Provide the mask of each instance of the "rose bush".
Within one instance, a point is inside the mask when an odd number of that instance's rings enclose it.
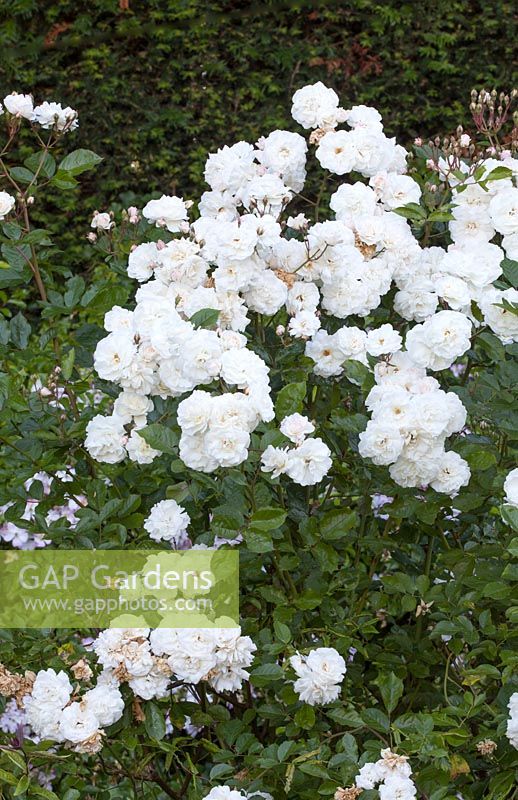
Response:
[[[241,630],[143,629],[1,632],[0,692],[4,698],[0,775],[7,797],[181,798],[314,797],[448,800],[511,797],[515,787],[517,738],[516,567],[518,516],[516,449],[518,166],[509,121],[512,98],[483,92],[473,98],[474,129],[406,150],[385,134],[379,112],[363,105],[344,110],[335,92],[319,83],[296,90],[291,114],[302,132],[274,131],[254,145],[240,141],[209,155],[204,173],[209,187],[198,203],[162,194],[143,206],[92,213],[87,265],[59,249],[58,235],[32,227],[31,208],[55,193],[75,191],[80,174],[100,163],[91,150],[62,153],[79,122],[75,110],[15,93],[4,98],[5,143],[0,155],[4,311],[0,327],[6,367],[0,377],[4,547],[105,548],[237,547],[240,555]],[[306,171],[323,172],[316,197],[304,195]],[[35,150],[16,144],[21,125],[30,126]]]

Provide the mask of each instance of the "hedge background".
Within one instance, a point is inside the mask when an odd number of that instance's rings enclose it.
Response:
[[[39,101],[54,98],[79,110],[80,128],[72,145],[93,149],[106,159],[100,169],[82,185],[81,196],[70,199],[65,208],[70,226],[84,225],[94,209],[142,198],[157,190],[195,197],[203,188],[203,166],[207,151],[243,137],[252,141],[276,127],[296,128],[289,115],[291,93],[300,86],[320,79],[337,89],[345,105],[361,102],[374,105],[382,112],[389,134],[397,134],[404,143],[416,135],[430,136],[453,128],[459,121],[468,122],[467,107],[472,86],[511,89],[514,37],[512,1],[424,0],[417,2],[358,0],[316,2],[271,0],[261,3],[188,0],[12,0],[0,9],[0,81],[4,90],[32,91]]]

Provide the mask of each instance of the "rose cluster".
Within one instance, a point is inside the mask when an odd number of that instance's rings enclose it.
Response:
[[[469,482],[470,471],[466,462],[455,451],[445,451],[444,444],[447,437],[463,429],[466,419],[466,410],[457,395],[452,392],[444,392],[435,378],[426,375],[426,369],[415,362],[408,351],[395,353],[375,366],[375,385],[366,397],[366,405],[371,414],[367,427],[360,435],[359,450],[361,455],[379,465],[390,465],[391,478],[401,486],[431,485],[434,490],[452,495]],[[447,321],[456,312],[444,311],[434,316],[430,322],[412,329],[407,337],[407,348],[410,334],[430,324],[440,326],[443,343],[449,336],[443,333],[449,324],[455,338],[455,320]],[[432,358],[440,358],[441,349],[438,344]],[[433,338],[430,332],[422,347],[427,347]]]
[[[165,195],[148,203],[141,214],[150,224],[167,231],[171,241],[149,241],[135,247],[128,258],[128,274],[140,282],[134,311],[114,307],[105,317],[106,336],[95,350],[95,368],[101,378],[118,383],[122,390],[110,417],[96,416],[87,427],[86,447],[94,458],[113,464],[128,457],[144,465],[160,454],[141,436],[155,396],[179,398],[180,458],[190,468],[206,472],[243,463],[248,455],[251,434],[259,424],[274,419],[268,367],[254,349],[253,337],[247,333],[251,311],[271,318],[282,313],[278,334],[304,339],[317,376],[339,379],[351,359],[375,367],[377,385],[367,400],[373,415],[361,439],[360,454],[390,467],[392,478],[402,486],[428,485],[452,495],[469,480],[468,466],[458,455],[444,450],[445,438],[462,429],[466,415],[455,395],[442,391],[437,381],[425,372],[445,370],[470,348],[471,335],[479,323],[471,308],[477,302],[487,325],[506,343],[518,337],[518,318],[504,305],[515,301],[514,290],[501,291],[492,285],[502,274],[502,258],[515,254],[517,237],[517,160],[506,156],[505,161],[490,160],[463,181],[443,164],[440,176],[453,187],[453,209],[449,227],[453,243],[447,248],[420,246],[404,216],[397,213],[403,206],[420,203],[421,186],[406,173],[406,151],[385,135],[379,112],[366,106],[341,109],[336,93],[319,82],[295,92],[291,114],[310,134],[320,165],[338,176],[353,172],[367,179],[341,183],[329,201],[336,218],[312,223],[302,214],[284,219],[283,212],[305,182],[307,143],[299,133],[276,130],[254,145],[242,141],[209,154],[204,174],[210,189],[201,196],[196,221],[189,222],[190,201]],[[308,486],[319,481],[329,471],[331,455],[322,440],[309,437],[291,449],[267,447],[262,468]],[[369,316],[395,284],[393,324],[336,327],[334,320]],[[505,179],[490,180],[494,166],[507,167]],[[415,322],[403,338],[396,328],[406,328]],[[489,240],[502,236],[501,245]]]
[[[367,762],[360,770],[355,780],[355,785],[360,789],[370,790],[377,788],[381,800],[414,800],[417,794],[415,785],[411,778],[412,771],[406,757],[395,754],[387,748],[380,751],[381,758],[375,762]]]
[[[78,753],[93,753],[101,749],[104,728],[110,726],[122,716],[124,705],[118,682],[105,672],[101,674],[95,687],[78,696],[65,672],[56,673],[53,668],[38,672],[30,694],[24,698],[24,704],[27,722],[40,738],[63,743],[68,747]]]
[[[137,696],[145,700],[167,696],[172,678],[194,685],[205,680],[215,691],[237,691],[248,676],[246,669],[252,662],[256,646],[248,636],[242,636],[239,629],[222,629],[158,628],[153,630],[145,629],[109,629],[100,633],[93,645],[98,661],[109,675],[121,682],[126,681]]]
[[[262,454],[262,471],[271,473],[273,478],[285,474],[298,484],[304,486],[314,485],[320,482],[332,466],[331,452],[325,443],[318,437],[310,438],[305,438],[314,432],[315,428],[312,422],[303,415],[296,413],[283,418],[280,427],[281,433],[294,444],[294,448],[268,446]]]
[[[45,101],[34,107],[33,95],[13,92],[3,98],[3,108],[0,103],[0,114],[6,112],[14,118],[25,119],[42,127],[47,130],[51,129],[58,132],[68,132],[78,127],[78,113],[70,107],[63,108],[60,103]]]

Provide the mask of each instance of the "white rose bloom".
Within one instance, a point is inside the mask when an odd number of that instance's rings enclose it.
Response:
[[[509,236],[518,233],[518,188],[511,187],[498,192],[491,201],[489,207],[489,214],[496,230],[505,236]]]
[[[33,116],[33,100],[32,95],[13,92],[5,97],[3,101],[6,110],[10,113],[16,116],[31,120]]]
[[[288,295],[288,290],[286,284],[277,277],[272,270],[264,270],[256,279],[251,282],[251,286],[244,294],[244,298],[249,309],[256,312],[270,316],[276,313],[286,302]]]
[[[66,129],[67,132],[74,130],[78,125],[77,112],[73,109],[69,107],[63,108],[60,103],[50,102],[45,102],[34,108],[32,120],[45,129],[49,129],[53,128],[60,132]]]
[[[11,211],[14,208],[16,201],[14,197],[8,193],[4,191],[0,191],[0,221],[4,219]]]
[[[310,338],[318,331],[321,325],[320,319],[313,311],[301,311],[292,317],[288,325],[288,331],[290,335],[295,338]]]
[[[518,508],[518,467],[509,472],[504,482],[505,502]]]
[[[330,131],[325,134],[320,141],[315,154],[317,159],[323,168],[329,170],[335,174],[342,175],[350,172],[355,168],[356,152],[354,145],[353,133],[341,130],[339,131]]]
[[[139,677],[135,677],[128,681],[128,684],[136,696],[145,700],[158,699],[166,697],[169,693],[170,679],[170,673],[165,673],[162,667],[159,668],[153,667],[147,674]]]
[[[126,451],[125,446],[127,438],[122,422],[117,416],[110,416],[96,415],[88,424],[86,430],[85,446],[91,456],[98,461],[108,463],[117,463],[123,460],[126,455]]]
[[[99,729],[99,723],[97,717],[89,705],[78,702],[75,702],[63,709],[61,716],[59,727],[59,731],[64,739],[75,744],[83,742],[96,734]]]
[[[514,313],[502,306],[504,300],[513,305],[518,305],[518,290],[511,288],[504,291],[491,289],[483,294],[480,300],[480,307],[484,317],[484,321],[499,338],[506,345],[518,340],[518,316]]]
[[[271,174],[257,175],[249,181],[242,192],[242,201],[245,208],[251,211],[256,211],[260,214],[270,214],[277,218],[283,208],[292,197],[292,193],[284,183],[279,176]]]
[[[305,86],[295,92],[292,99],[291,114],[294,120],[306,129],[315,128],[334,128],[339,122],[344,121],[345,117],[343,110],[339,108],[339,99],[336,93],[319,81],[312,85]]]
[[[141,244],[134,248],[129,255],[127,272],[129,277],[133,278],[141,282],[145,282],[151,278],[154,270],[159,262],[159,251],[155,242],[150,242]]]
[[[208,794],[204,796],[203,800],[246,800],[246,796],[236,789],[232,789],[228,786],[219,786],[211,789],[211,790]]]
[[[410,779],[395,775],[393,776],[388,776],[378,788],[380,800],[415,800],[417,793],[415,785]]]
[[[124,701],[121,692],[117,687],[98,683],[95,687],[84,694],[81,701],[81,705],[94,715],[97,719],[99,726],[103,727],[107,727],[115,723],[122,716],[124,709]]]
[[[320,296],[317,286],[313,282],[296,281],[287,293],[286,306],[287,313],[294,315],[302,311],[309,311],[314,313],[318,307]]]
[[[507,235],[502,238],[502,246],[506,253],[507,258],[513,260],[518,261],[518,232]]]
[[[229,192],[233,195],[238,193],[241,188],[253,177],[257,174],[257,166],[254,161],[255,155],[253,145],[242,141],[230,146],[225,146],[214,153],[210,154],[206,162],[204,176],[206,181],[213,190],[220,192]]]
[[[337,219],[345,222],[352,225],[358,216],[373,216],[377,207],[377,198],[375,192],[368,186],[360,182],[353,184],[342,184],[334,194],[330,197],[330,208],[335,211]]]
[[[339,696],[343,679],[346,671],[346,665],[342,656],[333,648],[322,647],[312,650],[307,657],[297,655],[290,657],[290,663],[298,676],[294,684],[294,689],[299,695],[300,699],[310,705],[322,705],[333,701]]]
[[[177,416],[177,421],[183,432],[191,436],[200,433],[204,433],[207,429],[210,421],[212,409],[212,397],[207,391],[196,390],[187,398],[181,401],[178,407]]]
[[[112,332],[98,343],[94,355],[94,367],[100,378],[110,381],[118,382],[123,378],[131,366],[135,359],[137,354],[137,347],[131,334],[122,331],[118,332]]]
[[[304,486],[314,485],[322,480],[331,468],[332,464],[331,453],[326,444],[320,438],[306,439],[302,445],[289,452],[286,473],[295,483]]]
[[[230,221],[236,220],[237,212],[235,203],[235,199],[229,191],[207,191],[202,194],[198,207],[201,216]]]
[[[311,421],[306,417],[298,413],[294,413],[284,418],[280,425],[280,430],[290,441],[299,446],[303,443],[307,436],[311,434],[315,431],[315,427]]]
[[[459,311],[470,308],[471,294],[468,284],[461,278],[450,275],[437,277],[435,284],[435,289],[437,296],[441,298],[449,305],[452,310]]]
[[[404,206],[410,203],[414,203],[419,204],[421,196],[421,190],[418,183],[411,177],[404,175],[396,175],[392,173],[387,175],[381,196],[381,199],[386,208],[392,209]]]
[[[163,454],[162,452],[151,447],[139,433],[134,429],[132,431],[126,444],[126,448],[129,458],[133,461],[140,464],[150,464],[156,458]]]
[[[177,232],[181,231],[188,218],[187,206],[182,197],[163,195],[158,199],[149,201],[143,209],[142,213],[149,223],[154,223],[156,227],[165,227],[171,232]]]
[[[355,779],[355,785],[359,788],[368,790],[376,788],[376,785],[382,781],[385,774],[382,766],[380,766],[378,762],[368,762],[361,767],[359,772]]]
[[[370,421],[365,430],[360,434],[358,447],[360,455],[364,458],[371,458],[374,463],[380,465],[388,465],[393,463],[399,456],[403,450],[404,442],[404,438],[396,425],[387,423]]]
[[[402,290],[397,292],[394,298],[394,310],[402,317],[407,320],[413,320],[420,323],[433,315],[438,304],[438,296],[434,292],[423,290]]]
[[[444,455],[438,467],[437,473],[435,477],[431,482],[431,487],[436,491],[444,493],[451,496],[456,495],[462,486],[466,486],[469,482],[471,473],[467,462],[456,453],[452,451],[448,451]]]
[[[152,400],[145,395],[138,394],[130,390],[123,390],[114,402],[114,415],[120,418],[123,423],[127,424],[134,421],[137,428],[141,428],[146,424],[147,414],[153,410],[154,405]]]
[[[222,428],[224,429],[211,430],[206,436],[205,444],[208,455],[216,460],[219,465],[223,467],[227,467],[236,466],[246,460],[248,456],[248,448],[250,444],[250,434],[245,430],[238,428],[233,429]]]
[[[375,108],[363,105],[356,105],[345,112],[345,120],[349,126],[355,129],[357,128],[380,132],[383,128],[381,115]]]
[[[43,703],[49,706],[54,706],[62,708],[68,703],[72,692],[72,686],[68,677],[64,671],[56,673],[54,669],[50,668],[38,672],[31,691],[31,698],[35,701]]]
[[[470,320],[463,314],[453,311],[441,311],[421,325],[417,325],[407,333],[406,342],[406,349],[411,358],[420,366],[435,370],[441,370],[449,367],[455,359],[462,355],[470,348],[472,327]]]
[[[122,333],[133,332],[134,324],[134,312],[119,306],[114,306],[105,314],[104,321],[104,327],[109,332]]]
[[[510,714],[507,724],[506,735],[509,740],[511,745],[518,750],[518,692],[514,692],[511,696],[509,700],[508,706]]]
[[[331,336],[325,331],[321,329],[314,335],[312,339],[306,342],[305,350],[305,354],[315,362],[314,370],[315,374],[325,377],[329,377],[341,374],[342,370],[342,365],[346,357],[336,338],[336,334]]]
[[[257,160],[270,172],[280,175],[286,185],[295,192],[299,192],[303,188],[305,177],[305,167],[307,148],[306,140],[299,134],[281,130],[276,130],[269,134],[267,138],[263,138],[258,142],[259,149],[256,154]]]
[[[276,478],[285,473],[287,468],[289,456],[289,450],[286,448],[280,448],[269,445],[262,454],[261,459],[262,464],[261,471],[273,474],[271,478]]]
[[[400,350],[402,346],[402,340],[400,334],[389,324],[384,324],[378,328],[370,331],[367,335],[367,344],[366,349],[369,354],[375,356],[392,353]]]
[[[91,223],[91,227],[98,230],[110,230],[115,224],[108,212],[101,212],[95,211]]]
[[[186,511],[173,499],[168,499],[159,502],[154,505],[144,523],[144,527],[153,541],[166,541],[173,542],[178,549],[182,545],[187,537],[187,529],[190,522],[190,518]]]

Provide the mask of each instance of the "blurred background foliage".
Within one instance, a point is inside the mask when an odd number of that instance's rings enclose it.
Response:
[[[321,80],[337,89],[345,106],[360,103],[373,104],[382,112],[389,135],[397,135],[402,143],[452,130],[458,123],[469,123],[469,92],[473,86],[510,89],[515,48],[512,1],[424,0],[418,3],[399,0],[293,1],[270,0],[259,4],[224,0],[57,0],[11,0],[0,5],[1,83],[5,91],[32,91],[38,100],[56,99],[79,110],[80,128],[74,136],[74,146],[92,148],[106,159],[100,169],[81,184],[81,195],[74,192],[56,206],[66,217],[71,230],[84,229],[93,209],[136,202],[156,191],[196,197],[203,189],[203,167],[207,152],[242,138],[252,141],[276,127],[297,128],[289,116],[291,93],[306,83]],[[48,212],[42,222],[52,225]]]

